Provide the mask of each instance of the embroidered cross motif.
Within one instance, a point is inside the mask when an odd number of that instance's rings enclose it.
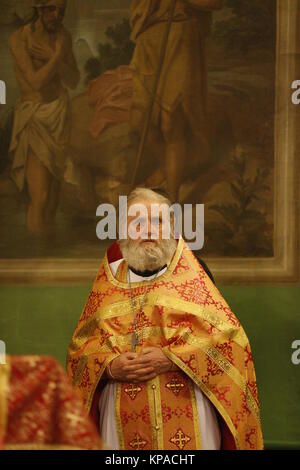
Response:
[[[72,413],[68,413],[66,416],[66,418],[70,421],[71,425],[75,428],[79,426],[83,422],[83,418]]]
[[[125,393],[133,400],[135,399],[139,392],[140,393],[142,390],[142,388],[137,385],[131,384],[129,384],[131,385],[125,388]]]
[[[134,439],[129,443],[130,446],[136,450],[142,450],[145,446],[147,443],[147,441],[143,440],[139,434],[136,434]]]
[[[166,386],[169,390],[173,392],[175,396],[178,396],[180,392],[185,386],[182,382],[178,380],[178,377],[174,376],[169,383],[166,384]]]
[[[181,429],[179,429],[173,437],[169,440],[174,444],[181,450],[183,450],[185,446],[191,439],[189,436],[185,435]]]

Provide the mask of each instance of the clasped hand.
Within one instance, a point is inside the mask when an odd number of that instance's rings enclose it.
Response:
[[[115,380],[125,382],[142,382],[150,380],[154,378],[158,375],[169,371],[173,363],[167,358],[162,349],[155,347],[146,347],[139,353],[130,352],[122,354],[112,361],[110,368],[110,370]]]
[[[48,43],[35,42],[30,48],[31,55],[36,59],[44,62],[48,62],[52,57],[56,57],[58,59],[62,59],[66,52],[66,40],[65,36],[60,32],[57,36],[54,49],[52,49]]]

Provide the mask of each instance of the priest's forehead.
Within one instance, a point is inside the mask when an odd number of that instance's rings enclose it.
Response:
[[[58,7],[59,8],[65,8],[67,4],[67,0],[36,0],[36,2],[35,2],[37,7],[54,6]]]

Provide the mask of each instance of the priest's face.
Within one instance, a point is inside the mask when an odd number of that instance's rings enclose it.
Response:
[[[62,25],[65,16],[66,4],[66,0],[50,0],[44,3],[46,5],[38,7],[39,12],[41,20],[45,29],[50,33],[54,33],[58,32]]]
[[[177,244],[173,237],[172,222],[169,216],[169,211],[166,206],[164,211],[159,204],[159,203],[145,199],[133,200],[128,208],[127,224],[128,228],[126,240],[121,240],[120,245],[124,257],[132,267],[140,271],[157,269],[168,263],[172,257],[176,249]]]

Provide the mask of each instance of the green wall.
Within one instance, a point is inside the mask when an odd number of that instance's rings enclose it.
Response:
[[[291,361],[291,345],[294,340],[300,340],[300,287],[280,286],[243,286],[222,286],[221,291],[245,328],[251,343],[255,362],[261,402],[264,435],[267,448],[275,448],[300,447],[300,366],[293,365]],[[24,354],[55,355],[64,366],[66,350],[90,289],[89,285],[79,286],[0,286],[0,339],[6,342],[9,354]]]

